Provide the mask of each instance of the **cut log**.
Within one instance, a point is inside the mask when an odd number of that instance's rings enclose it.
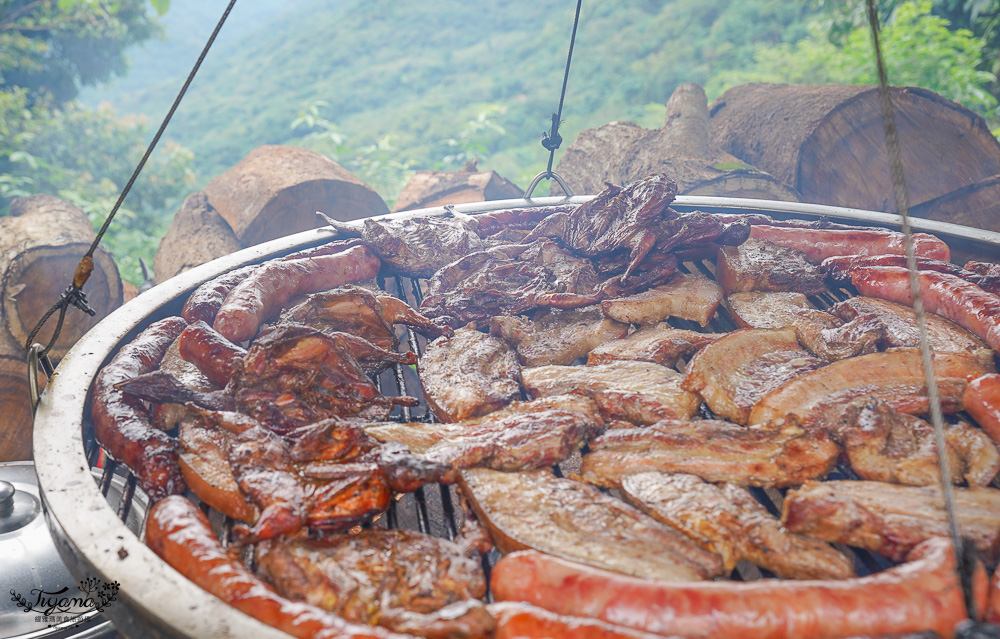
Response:
[[[0,355],[0,462],[31,460],[32,456],[31,449],[31,433],[33,422],[33,413],[29,396],[26,362],[24,358],[7,355]]]
[[[170,227],[160,242],[154,261],[154,279],[158,284],[186,270],[241,249],[241,244],[228,224],[211,205],[205,192],[199,191],[188,196],[175,214]]]
[[[212,180],[205,189],[209,202],[229,225],[242,245],[248,246],[320,226],[316,212],[321,211],[333,219],[345,221],[388,213],[388,207],[377,193],[348,171],[325,156],[307,149],[289,146],[267,145],[255,148],[235,166]]]
[[[917,205],[910,208],[910,213],[914,216],[1000,232],[1000,173],[973,183]]]
[[[767,84],[747,84],[730,89],[714,102],[710,113],[713,138],[725,151],[771,174],[798,193],[803,201],[891,212],[896,212],[877,88],[869,86],[806,86]],[[893,87],[891,93],[911,207],[1000,173],[1000,143],[991,133],[982,117],[926,89]]]
[[[50,195],[34,195],[29,197],[15,199],[10,206],[11,215],[0,219],[0,301],[2,305],[0,320],[4,340],[23,347],[30,332],[41,317],[59,298],[72,281],[74,272],[81,258],[87,251],[96,234],[82,210],[66,201]],[[60,335],[49,354],[52,359],[58,361],[72,345],[100,320],[122,303],[123,291],[118,269],[110,253],[99,246],[94,255],[94,270],[84,289],[90,306],[97,312],[93,317],[73,308],[68,309]],[[44,344],[51,338],[56,324],[53,319],[40,331],[35,340]]]
[[[665,173],[678,183],[678,193],[686,195],[707,195],[797,201],[796,193],[769,175],[714,146],[710,134],[707,100],[703,89],[695,83],[685,83],[676,89],[666,104],[666,122],[660,130],[648,130],[629,122],[614,122],[582,132],[570,146],[558,164],[557,171],[576,194],[599,193],[605,186],[605,182],[625,184],[653,173]],[[551,189],[553,194],[561,194],[562,190],[556,184]]]
[[[440,206],[447,204],[457,204],[520,198],[524,190],[493,171],[479,172],[473,166],[459,171],[417,171],[400,193],[392,212]]]

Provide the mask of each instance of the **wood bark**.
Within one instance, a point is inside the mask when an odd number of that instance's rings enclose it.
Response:
[[[158,284],[186,270],[241,249],[242,245],[228,224],[210,203],[205,192],[199,191],[188,196],[175,214],[170,227],[160,242],[154,261],[154,281]]]
[[[400,193],[392,212],[446,205],[520,198],[523,194],[523,190],[494,171],[479,172],[473,168],[459,171],[417,171]]]
[[[33,414],[28,387],[27,367],[25,358],[18,355],[2,353],[6,349],[0,348],[0,462],[31,460],[32,456],[31,445],[31,434],[33,423]]]
[[[47,195],[35,195],[16,199],[10,205],[11,216],[0,218],[0,322],[4,340],[23,347],[30,332],[41,317],[59,298],[72,281],[76,267],[96,235],[85,213],[65,200]],[[94,270],[83,289],[96,316],[89,316],[75,308],[68,309],[60,335],[49,354],[57,362],[79,338],[112,310],[121,305],[123,297],[122,285],[117,267],[110,253],[99,246],[94,255]],[[51,338],[56,324],[53,318],[34,339],[44,344]]]
[[[711,195],[734,197],[751,197],[778,200],[797,201],[797,194],[770,176],[715,146],[710,135],[707,99],[702,88],[694,83],[685,83],[676,89],[667,102],[665,124],[660,130],[648,130],[629,122],[614,122],[583,132],[570,146],[558,164],[557,171],[577,195],[601,192],[607,182],[624,184],[654,173],[665,173],[677,182],[679,194]],[[561,194],[561,189],[553,185],[553,194]]]
[[[377,193],[348,171],[328,158],[310,150],[291,146],[265,145],[256,148],[231,169],[213,179],[205,189],[209,202],[229,225],[242,245],[248,246],[322,225],[315,213],[321,211],[333,219],[345,221],[388,213],[388,207]]]
[[[750,84],[730,89],[712,104],[710,121],[714,138],[727,152],[771,174],[799,193],[803,201],[891,212],[896,210],[877,88],[869,86],[813,86]],[[894,87],[891,92],[910,205],[922,203],[1000,173],[1000,145],[980,116],[926,89]]]

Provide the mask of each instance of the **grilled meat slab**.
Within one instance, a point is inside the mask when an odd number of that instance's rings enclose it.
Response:
[[[750,239],[738,246],[723,247],[719,249],[715,275],[718,282],[726,294],[748,291],[792,291],[812,296],[826,291],[825,276],[815,265],[808,261],[802,252],[759,239]]]
[[[480,416],[504,407],[512,400],[520,398],[521,370],[513,350],[506,342],[470,328],[456,330],[453,338],[442,337],[428,344],[419,362],[419,376],[428,405],[440,421],[449,422]]]
[[[562,395],[525,402],[513,402],[507,407],[484,416],[449,424],[435,423],[388,423],[366,426],[366,432],[379,441],[399,443],[428,460],[458,468],[484,467],[504,471],[515,471],[549,467],[561,461],[584,445],[589,437],[603,430],[603,421],[594,402],[586,397]]]
[[[490,333],[507,341],[516,348],[519,360],[524,366],[568,365],[585,356],[594,348],[606,342],[624,337],[630,329],[628,325],[604,317],[598,305],[575,309],[543,309],[535,313],[532,319],[515,316],[495,316],[490,323]]]
[[[783,504],[782,522],[789,530],[832,542],[868,549],[884,555],[895,561],[902,561],[909,551],[925,540],[934,537],[949,537],[943,499],[938,487],[902,486],[869,481],[809,482],[800,488],[788,492]],[[955,488],[957,518],[961,535],[972,540],[973,546],[985,555],[989,563],[995,563],[1000,545],[1000,491],[992,488]]]
[[[181,446],[179,463],[186,484],[200,500],[226,515],[243,522],[254,523],[260,515],[259,510],[240,488],[234,476],[228,455],[236,435],[216,426],[212,417],[213,413],[199,411],[181,421],[178,428],[178,436]]]
[[[258,570],[284,597],[308,603],[335,613],[351,622],[381,626],[396,632],[413,634],[431,639],[485,639],[491,636],[494,624],[480,599],[486,593],[486,583],[478,556],[470,557],[454,542],[412,531],[371,529],[356,534],[327,536],[321,539],[278,539],[258,544],[256,554]]]
[[[852,560],[826,543],[787,531],[776,517],[757,501],[745,487],[727,483],[712,484],[690,474],[669,474],[650,472],[625,477],[620,488],[627,501],[654,518],[687,534],[700,546],[722,556],[727,570],[732,570],[737,561],[746,560],[770,571],[783,578],[798,579],[843,579],[855,576]]]
[[[589,485],[557,477],[545,470],[522,473],[505,473],[483,469],[461,471],[461,486],[481,523],[487,528],[499,549],[505,553],[530,548],[583,563],[634,576],[684,581],[702,580],[721,575],[724,568],[720,556],[700,549],[684,535]]]
[[[665,323],[660,323],[642,327],[625,338],[607,342],[593,349],[588,356],[587,364],[593,366],[617,360],[628,360],[650,362],[673,368],[681,358],[688,357],[706,345],[720,338],[723,334],[703,333],[682,329],[676,329]]]
[[[833,432],[844,422],[844,411],[854,402],[875,399],[883,400],[894,410],[910,414],[926,413],[928,402],[924,388],[924,377],[918,349],[900,349],[882,353],[874,353],[836,362],[812,372],[797,377],[765,395],[752,410],[748,421],[749,425],[762,425],[792,415],[808,425]],[[935,357],[935,373],[944,412],[954,412],[961,409],[962,394],[969,381],[988,372],[980,360],[973,356],[939,352]]]
[[[624,323],[649,324],[658,322],[670,316],[697,322],[705,327],[714,315],[723,298],[722,290],[716,283],[701,275],[678,273],[665,284],[635,295],[621,298],[606,300],[601,303],[602,310],[607,317]]]
[[[522,376],[525,390],[529,397],[536,398],[567,394],[579,394],[593,399],[600,408],[603,417],[608,421],[623,420],[638,424],[651,424],[663,419],[690,419],[697,411],[700,401],[698,396],[681,388],[682,375],[675,370],[652,363],[621,360],[595,366],[547,366],[523,369]]]
[[[612,488],[619,487],[624,477],[647,471],[693,474],[711,482],[730,482],[735,484],[765,487],[783,487],[799,485],[810,479],[822,478],[834,467],[839,451],[838,447],[824,432],[810,432],[789,421],[781,428],[761,428],[751,429],[727,422],[711,420],[685,421],[665,420],[648,427],[610,430],[590,442],[590,452],[583,457],[580,475],[586,481],[595,485]]]
[[[800,347],[792,329],[740,329],[724,336],[699,351],[688,363],[681,388],[700,394],[715,415],[738,424],[746,424],[753,406],[765,395],[796,376],[818,369],[827,363],[816,358]]]
[[[875,316],[862,315],[846,323],[830,313],[813,308],[805,296],[800,293],[761,292],[731,294],[726,300],[737,322],[743,327],[764,329],[793,328],[800,343],[816,356],[829,361],[839,360],[877,351],[877,343],[884,337],[885,329]]]

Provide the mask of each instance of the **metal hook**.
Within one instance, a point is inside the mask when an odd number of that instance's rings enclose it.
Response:
[[[543,171],[536,175],[535,177],[524,193],[523,197],[526,199],[530,199],[533,192],[541,180],[546,178],[553,179],[560,185],[567,197],[572,197],[574,194],[566,183],[558,174],[553,171]]]
[[[51,362],[46,354],[44,354],[44,346],[36,342],[30,348],[27,354],[28,376],[29,393],[31,400],[32,410],[36,409],[40,399],[41,389],[38,376],[39,366],[40,364],[46,377],[51,377],[53,370]]]

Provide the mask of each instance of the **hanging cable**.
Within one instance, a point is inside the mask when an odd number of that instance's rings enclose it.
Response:
[[[76,268],[72,282],[62,294],[60,300],[44,313],[30,333],[24,345],[27,352],[31,352],[35,337],[41,329],[55,313],[59,313],[55,329],[49,341],[40,351],[36,350],[33,356],[47,362],[48,354],[59,335],[69,306],[73,306],[92,316],[96,313],[88,304],[83,288],[94,269],[93,255],[119,209],[145,165],[193,80],[212,45],[235,4],[237,0],[231,0],[205,45],[164,119],[107,217],[103,223],[90,247]]]
[[[537,175],[524,193],[524,198],[529,198],[537,185],[542,179],[554,179],[568,196],[574,195],[562,178],[552,170],[555,152],[560,146],[562,142],[562,138],[558,131],[561,120],[571,63],[582,5],[582,0],[577,0],[575,15],[557,111],[552,114],[549,132],[543,132],[541,143],[544,148],[549,151],[549,156],[546,170]]]

